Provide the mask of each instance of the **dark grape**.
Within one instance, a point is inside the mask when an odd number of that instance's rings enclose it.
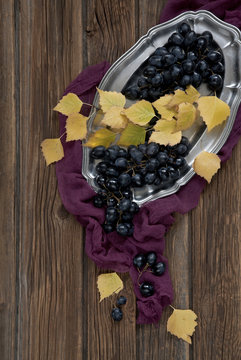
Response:
[[[156,177],[156,176],[155,172],[147,172],[147,173],[144,178],[144,180],[145,184],[150,185],[155,181]]]
[[[176,58],[178,60],[183,60],[185,57],[185,52],[182,48],[178,46],[174,46],[171,50],[171,54],[173,54]]]
[[[216,51],[209,51],[207,55],[207,59],[212,63],[216,63],[222,60],[222,56],[221,53],[220,53]]]
[[[117,169],[125,170],[128,166],[128,162],[126,158],[120,157],[116,159],[114,164],[116,164],[114,165],[118,168]]]
[[[134,174],[136,175],[132,176],[131,182],[132,180],[132,185],[135,187],[140,187],[144,185],[144,181],[143,180],[142,175],[137,173],[138,174]]]
[[[124,188],[128,187],[131,183],[131,177],[130,175],[126,173],[122,173],[118,178],[118,182],[120,187],[123,188]]]
[[[186,74],[180,79],[179,83],[181,86],[185,88],[186,86],[191,84],[192,82],[192,76],[187,74]]]
[[[95,178],[95,182],[102,188],[106,187],[105,186],[106,181],[106,177],[103,175],[99,175]]]
[[[160,164],[158,160],[156,159],[158,158],[153,158],[149,159],[146,163],[146,168],[148,172],[152,172],[156,170]]]
[[[144,88],[149,86],[149,84],[146,78],[141,78],[143,77],[139,78],[137,84],[140,88]]]
[[[127,212],[123,212],[121,217],[123,222],[126,223],[132,221],[133,217],[133,214],[129,213],[131,212],[125,211]]]
[[[195,72],[193,72],[192,77],[192,85],[197,88],[198,87],[199,87],[202,81],[202,77],[199,73]]]
[[[176,58],[173,54],[167,54],[163,56],[163,65],[164,67],[168,67],[176,62],[177,59]]]
[[[145,297],[149,297],[153,295],[154,293],[154,287],[151,283],[147,282],[143,282],[140,286],[140,291],[142,296]]]
[[[139,212],[139,206],[136,204],[138,203],[132,202],[130,208],[129,207],[129,212],[135,214]]]
[[[104,157],[105,155],[105,151],[106,151],[105,147],[100,145],[100,146],[95,147],[91,150],[90,154],[90,158],[91,157],[95,159],[100,159]]]
[[[165,270],[165,263],[161,262],[159,262],[155,264],[154,265],[152,268],[152,273],[157,276],[160,276],[164,274]]]
[[[192,60],[188,59],[186,61],[185,59],[182,63],[182,68],[184,72],[184,73],[189,74],[191,74],[193,71],[195,67],[195,63]]]
[[[131,205],[132,203],[130,199],[124,198],[119,202],[119,210],[121,211],[125,211],[130,210]]]
[[[130,87],[126,89],[124,95],[125,93],[125,96],[129,99],[134,100],[138,99],[139,95],[140,95],[140,91],[138,87],[134,86]]]
[[[120,296],[117,300],[117,304],[116,302],[117,306],[125,305],[127,301],[126,297],[124,296]]]
[[[107,233],[113,232],[115,230],[115,226],[112,224],[108,223],[104,223],[103,226],[104,231]]]
[[[147,263],[151,266],[153,266],[156,262],[157,257],[156,253],[152,251],[152,252],[147,253],[146,258]]]
[[[196,54],[192,51],[188,51],[190,52],[187,52],[187,59],[189,59],[195,62],[198,58]]]
[[[187,48],[194,44],[197,38],[197,34],[193,31],[191,31],[187,33],[184,39],[184,42],[183,43],[186,48]]]
[[[112,179],[108,179],[106,183],[106,187],[111,191],[117,191],[119,189],[118,180],[115,178],[110,178]]]
[[[122,194],[125,198],[132,199],[133,197],[132,191],[129,189],[124,189],[123,191],[122,189]]]
[[[143,73],[145,77],[146,76],[150,78],[154,77],[157,71],[156,72],[156,67],[152,66],[148,66],[144,69]]]
[[[123,313],[121,309],[117,307],[116,309],[115,307],[112,311],[111,315],[114,321],[120,321],[123,317]]]
[[[221,76],[218,74],[214,74],[213,76],[212,74],[208,80],[208,85],[210,89],[216,91],[216,90],[220,90],[221,89],[223,84],[223,80]]]
[[[215,73],[221,74],[224,73],[224,65],[220,62],[218,62],[212,66],[212,71]]]
[[[206,38],[202,36],[198,37],[198,38],[195,45],[196,49],[197,49],[202,53],[203,53],[207,46],[207,42],[208,43]]]
[[[106,171],[109,165],[107,162],[99,162],[96,167],[96,172],[100,174],[105,174]]]
[[[93,199],[93,203],[95,207],[100,208],[102,208],[104,204],[103,199],[102,200],[101,196],[97,195],[95,195]]]
[[[146,257],[145,255],[140,253],[141,254],[138,254],[134,257],[133,262],[134,266],[140,270],[146,265]]]
[[[111,167],[108,167],[106,171],[106,175],[110,177],[117,177],[119,176],[119,172],[115,167],[109,166]]]
[[[119,223],[117,226],[116,230],[119,235],[124,236],[128,236],[129,230],[129,229],[126,223]]]
[[[117,205],[117,200],[114,198],[112,197],[108,199],[107,202],[107,206],[112,207],[116,207]]]
[[[181,23],[178,27],[178,31],[181,35],[185,36],[187,33],[191,31],[191,29],[189,25],[186,23],[185,22]]]
[[[160,165],[162,166],[166,164],[168,157],[167,153],[163,152],[160,152],[156,155],[158,156],[156,157]]]
[[[159,47],[155,50],[154,55],[157,55],[162,56],[168,53],[168,50],[164,47]]]
[[[157,154],[159,151],[159,145],[156,143],[152,142],[148,144],[146,153],[148,156],[152,156],[152,157],[156,155],[157,155]]]

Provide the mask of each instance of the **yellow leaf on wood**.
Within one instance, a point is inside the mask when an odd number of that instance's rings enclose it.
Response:
[[[162,132],[156,131],[152,133],[150,137],[149,142],[155,142],[160,144],[161,145],[170,145],[172,146],[180,142],[181,140],[182,135],[181,131],[174,133]]]
[[[99,93],[99,101],[101,108],[103,112],[107,112],[111,107],[116,106],[120,107],[124,107],[126,100],[125,96],[123,94],[116,92],[108,91],[104,91],[100,89],[97,89]]]
[[[121,114],[121,113],[123,110],[123,108],[115,106],[113,107],[112,107],[105,113],[104,117],[101,122],[102,125],[109,126],[113,129],[117,130],[122,129],[123,129],[126,127],[128,120],[125,115]]]
[[[177,114],[176,111],[175,111],[172,109],[168,109],[167,106],[170,102],[173,96],[174,95],[166,95],[164,96],[159,98],[159,99],[152,103],[152,104],[156,109],[163,119],[170,120],[175,116],[176,118]]]
[[[55,107],[53,110],[57,111],[67,116],[73,113],[79,113],[80,110],[83,104],[83,103],[76,94],[72,93],[68,93],[65,97],[64,95],[63,97]]]
[[[127,116],[130,121],[138,125],[144,126],[145,125],[155,116],[155,113],[151,103],[145,100],[142,100],[137,102],[131,106],[127,109],[124,110],[125,115]]]
[[[193,103],[199,99],[200,93],[191,85],[189,85],[185,91],[179,90],[181,89],[176,90],[171,100],[168,104],[168,108],[170,108],[176,105],[178,105],[184,102]]]
[[[124,146],[134,145],[138,145],[144,143],[145,141],[146,132],[144,128],[138,125],[137,125],[130,123],[129,123],[126,128],[122,131],[118,144]]]
[[[85,138],[87,134],[87,123],[88,117],[86,117],[78,113],[74,113],[70,115],[69,115],[66,121],[66,133],[67,131],[66,141],[81,140]]]
[[[168,133],[173,133],[177,131],[176,128],[177,121],[173,119],[174,120],[158,120],[155,126],[154,127],[155,131],[158,131]]]
[[[177,117],[177,121],[176,126],[177,124],[177,130],[181,130],[179,131],[185,130],[191,127],[193,124],[196,117],[196,110],[195,106],[190,103],[181,103],[179,106],[178,116]]]
[[[104,129],[100,129],[95,132],[94,134],[90,135],[88,141],[84,144],[83,144],[84,146],[93,147],[100,145],[102,145],[106,147],[109,147],[112,142],[114,142],[116,135],[117,134],[105,128]]]
[[[203,177],[210,183],[213,176],[218,170],[221,166],[221,162],[219,157],[216,154],[203,151],[196,157],[193,164],[193,168],[196,173],[200,176]]]
[[[198,108],[202,117],[204,122],[206,123],[208,131],[210,131],[216,126],[220,124],[227,119],[230,114],[230,107],[224,102],[220,99],[215,96],[204,96],[206,97],[201,97],[198,101]]]
[[[62,144],[60,138],[56,138],[58,139],[45,139],[41,144],[42,151],[46,161],[47,165],[52,164],[50,163],[56,162],[60,160],[64,157],[64,153]]]
[[[123,288],[123,283],[119,276],[115,272],[113,273],[108,273],[99,275],[97,281],[97,286],[100,293],[100,302],[105,298],[115,293],[119,293]]]
[[[169,318],[167,324],[167,329],[171,334],[176,336],[191,344],[191,340],[190,336],[192,336],[194,332],[197,325],[196,318],[197,320],[197,315],[191,310],[186,310],[174,309],[173,313],[172,314]]]

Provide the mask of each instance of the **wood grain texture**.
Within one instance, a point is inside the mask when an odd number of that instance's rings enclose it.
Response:
[[[169,267],[175,295],[173,305],[178,308],[192,308],[197,314],[199,323],[190,346],[166,332],[166,322],[171,313],[171,308],[165,309],[159,326],[145,325],[136,325],[137,310],[131,281],[128,274],[121,274],[125,287],[121,293],[128,299],[124,309],[124,319],[119,323],[114,323],[109,315],[118,296],[114,296],[99,303],[99,296],[96,285],[97,276],[105,271],[97,268],[84,252],[84,231],[80,225],[64,208],[59,197],[54,166],[46,167],[39,146],[43,138],[58,136],[58,117],[52,110],[66,87],[84,67],[106,60],[112,63],[135,43],[151,27],[157,24],[166,1],[128,0],[51,0],[14,0],[0,1],[0,70],[1,76],[0,105],[2,117],[0,172],[1,229],[0,248],[0,360],[158,360],[235,360],[240,358],[241,298],[240,294],[241,222],[241,175],[240,171],[241,155],[241,142],[236,146],[230,159],[215,176],[211,184],[205,188],[197,208],[185,215],[175,214],[175,223],[167,234],[165,255],[169,260]]]

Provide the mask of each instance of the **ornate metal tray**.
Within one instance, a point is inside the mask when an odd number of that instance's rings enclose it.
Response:
[[[179,24],[184,21],[188,23],[195,32],[200,33],[206,30],[211,31],[214,39],[221,49],[223,53],[225,65],[225,70],[224,85],[220,97],[224,101],[230,106],[231,110],[230,116],[226,123],[218,126],[208,133],[205,126],[199,124],[183,132],[183,135],[187,136],[191,144],[191,149],[189,154],[186,159],[189,166],[191,166],[196,156],[203,150],[216,153],[219,151],[226,141],[231,131],[241,99],[241,33],[236,27],[222,21],[208,11],[200,11],[194,12],[190,11],[184,13],[169,21],[151,28],[146,35],[139,39],[135,45],[131,48],[114,63],[103,78],[99,86],[101,90],[121,92],[132,75],[147,58],[154,52],[156,48],[162,46],[166,43],[168,38],[176,29]],[[165,190],[160,190],[160,188],[151,185],[138,189],[134,189],[134,200],[140,205],[146,202],[173,194],[189,181],[195,173],[191,167],[172,187]],[[94,180],[95,175],[94,170],[94,165],[89,156],[90,149],[83,146],[83,156],[82,171],[89,184],[94,190],[98,190]],[[88,123],[88,130],[94,129],[95,110],[93,111]],[[204,85],[200,85],[199,92],[203,95],[210,93]],[[94,100],[94,105],[98,106],[99,97],[97,93]],[[130,106],[133,102],[128,100],[126,106]]]

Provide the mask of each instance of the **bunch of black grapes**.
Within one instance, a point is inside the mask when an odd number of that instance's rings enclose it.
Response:
[[[91,150],[90,155],[92,159],[101,160],[95,163],[95,182],[99,188],[98,194],[93,199],[94,206],[106,209],[105,221],[103,227],[107,234],[114,231],[123,236],[131,236],[134,230],[134,226],[132,221],[134,216],[139,210],[139,206],[133,200],[133,188],[140,188],[146,185],[151,185],[159,189],[165,189],[172,186],[184,173],[188,167],[185,158],[189,151],[190,145],[188,139],[183,136],[180,143],[174,146],[164,146],[153,142],[141,144],[137,146],[131,144],[127,149],[122,148],[117,145],[113,145],[107,148],[103,146],[97,146]]]
[[[170,36],[167,43],[162,47],[158,47],[155,51],[141,67],[145,66],[141,75],[136,78],[134,73],[135,84],[124,88],[123,92],[126,97],[132,100],[143,99],[150,101],[155,101],[161,96],[172,92],[178,89],[185,90],[188,85],[192,85],[197,89],[203,81],[207,84],[209,89],[217,92],[221,90],[223,85],[224,69],[224,60],[221,50],[213,39],[211,32],[205,30],[201,35],[194,32],[187,23],[183,22],[178,26],[177,31]],[[132,77],[129,82],[133,84]]]

